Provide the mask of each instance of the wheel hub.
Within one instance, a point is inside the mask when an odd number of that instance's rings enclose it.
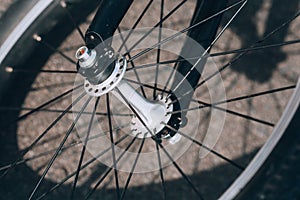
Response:
[[[167,124],[171,117],[171,114],[167,114],[173,111],[173,105],[171,104],[171,100],[161,96],[162,95],[158,95],[154,105],[160,105],[158,106],[152,106],[152,108],[149,114],[150,115],[149,120],[146,121],[146,124],[149,129],[155,134],[159,133],[165,126],[165,124]],[[154,136],[150,133],[149,133],[147,129],[136,116],[134,116],[131,121],[131,125],[132,135],[138,137],[138,138],[149,137]]]
[[[174,95],[164,94],[158,95],[154,101],[151,101],[145,98],[134,88],[126,81],[123,79],[127,66],[127,61],[119,55],[115,55],[113,49],[109,48],[104,48],[104,50],[94,49],[91,50],[84,46],[78,49],[76,53],[76,58],[78,59],[78,63],[77,67],[80,74],[85,77],[84,86],[85,92],[91,96],[99,97],[109,92],[110,92],[125,105],[134,109],[136,114],[131,120],[131,128],[132,132],[129,134],[139,138],[152,137],[155,135],[159,138],[173,138],[172,144],[180,139],[177,133],[177,137],[174,137],[181,124],[181,113],[175,112],[178,114],[172,114],[173,111],[180,110],[180,106]],[[177,102],[174,104],[171,102]],[[148,130],[152,132],[150,134]]]

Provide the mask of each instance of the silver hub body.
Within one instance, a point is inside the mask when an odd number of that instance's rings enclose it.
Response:
[[[166,96],[158,95],[155,101],[151,101],[145,98],[130,85],[127,81],[122,79],[126,71],[127,66],[127,62],[125,58],[116,59],[114,68],[111,74],[102,82],[98,84],[92,84],[87,77],[84,84],[84,88],[87,93],[92,96],[98,97],[110,92],[125,105],[130,109],[128,103],[132,107],[139,116],[141,120],[135,115],[132,117],[131,124],[131,128],[132,132],[130,134],[138,138],[151,137],[164,129],[166,124],[168,123],[171,117],[171,114],[167,114],[173,111],[173,106],[171,103],[171,99]],[[85,47],[81,47],[76,53],[76,57],[79,61],[80,67],[87,69],[90,67],[94,67],[97,57],[95,50],[90,50]],[[175,143],[179,139],[175,137],[171,143]],[[152,132],[150,134],[147,128]],[[145,124],[147,127],[146,129]]]

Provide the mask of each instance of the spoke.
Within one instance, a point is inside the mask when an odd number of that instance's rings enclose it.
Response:
[[[249,52],[250,51],[246,51],[242,53],[241,53],[219,69],[207,77],[192,89],[188,91],[179,97],[178,97],[176,101],[178,101],[198,88],[217,75],[223,71],[227,68],[231,66],[239,60]],[[300,15],[300,10],[299,12],[287,20],[287,21],[280,25],[276,28],[261,39],[257,41],[252,45],[251,44],[250,48],[256,47],[259,44],[263,42],[269,38],[277,32],[281,30],[281,29],[285,27],[293,21]]]
[[[29,116],[43,108],[55,102],[63,97],[68,95],[72,93],[74,91],[82,87],[84,85],[82,84],[77,86],[76,87],[69,90],[56,97],[52,99],[50,99],[50,100],[35,108],[29,112],[24,114],[24,115],[19,116],[13,124],[28,117]]]
[[[138,82],[141,83],[139,75],[135,69],[135,65],[133,61],[130,61],[130,65],[131,64],[134,71],[135,76]],[[128,49],[126,44],[123,38],[123,36],[121,32],[120,28],[117,29],[123,42],[124,46],[127,52]],[[146,98],[146,94],[143,87],[141,87],[141,90],[144,97]],[[131,54],[129,52],[128,55],[129,59],[131,58]]]
[[[105,179],[112,170],[113,168],[113,166],[110,166],[104,173],[103,175],[96,184],[90,192],[86,195],[85,200],[87,200],[96,190],[99,186]],[[117,164],[125,154],[135,141],[137,138],[138,137],[134,137],[129,144],[118,158],[116,161]]]
[[[171,41],[175,38],[192,29],[214,18],[237,6],[242,3],[248,1],[246,0],[242,0],[238,2],[234,4],[233,4],[211,16],[193,25],[186,28],[171,36],[166,38],[159,43],[156,44],[151,47],[148,48],[144,50],[132,57],[132,60],[134,60],[148,52],[154,49],[159,45],[161,45],[169,41]],[[153,30],[151,29],[153,31],[155,27],[153,27]],[[150,31],[149,35],[151,33]],[[147,37],[147,36],[148,35],[144,36]],[[158,23],[157,26],[159,25]],[[143,37],[142,39],[144,39]]]
[[[31,200],[39,187],[43,181],[46,175],[51,167],[58,156],[60,152],[68,138],[75,126],[77,122],[81,116],[82,113],[79,113],[76,117],[72,124],[68,130],[65,136],[59,146],[55,153],[52,157],[47,166],[36,185],[31,194],[29,198],[29,200]],[[86,101],[81,110],[83,112],[89,103],[92,98],[93,97],[88,97],[90,98]]]
[[[153,133],[146,124],[143,120],[138,113],[128,101],[122,93],[117,87],[116,90],[121,97],[131,110],[136,116],[140,121],[142,124],[152,136],[151,138],[154,140],[164,152],[170,160],[174,166],[178,171],[191,187],[195,192],[200,199],[203,199],[202,196],[198,190],[193,184],[191,181],[182,170],[178,165],[173,159],[167,151],[159,141],[161,140],[155,135]]]
[[[248,95],[241,96],[226,100],[217,102],[212,104],[213,105],[217,105],[221,104],[226,103],[237,101],[251,98],[261,96],[275,93],[284,91],[296,88],[296,85],[290,85],[292,86],[288,86],[274,89],[266,91],[256,93]]]
[[[292,41],[281,42],[281,43],[265,45],[261,46],[246,48],[239,49],[233,50],[222,52],[221,52],[210,54],[210,57],[223,56],[223,55],[234,54],[238,53],[249,52],[261,50],[269,48],[279,47],[284,46],[295,44],[299,44],[300,42],[300,40],[290,40]]]
[[[136,81],[125,78],[122,79],[132,83],[145,87],[149,88],[154,90],[155,89],[159,91],[164,92],[170,94],[171,92],[172,91],[168,91],[157,87],[156,89],[154,86],[147,84],[140,83]]]
[[[81,37],[84,42],[85,40],[84,35],[79,26],[76,22],[74,18],[70,12],[67,7],[67,3],[65,1],[61,1],[60,4],[63,9],[64,7],[64,9],[66,12],[70,20],[73,25],[77,30]]]
[[[144,87],[143,87],[137,71],[135,69],[135,63],[134,65],[133,61],[130,61],[131,64],[133,69],[134,69],[134,71],[137,81],[140,83],[141,87],[141,91],[144,97],[147,98],[146,95],[145,90],[144,92]],[[128,53],[129,60],[131,58],[131,54]],[[126,48],[127,50],[127,47]]]
[[[249,52],[256,51],[264,49],[278,47],[291,45],[300,43],[300,40],[290,40],[292,41],[281,42],[281,43],[265,45],[254,47],[245,48],[232,50],[221,52],[213,53],[208,56],[213,57],[214,57],[232,54],[241,53],[248,51]],[[145,64],[137,66],[135,66],[135,70],[142,69],[151,67],[155,67],[157,65],[163,65],[183,62],[188,61],[192,61],[197,60],[201,57],[187,57],[189,58],[179,59],[169,60],[158,62]],[[130,71],[134,69],[132,68],[127,68],[126,71]]]
[[[160,20],[161,24],[160,22],[159,26],[158,43],[161,43],[162,32],[163,20],[162,22],[164,10],[164,0],[161,0],[161,5]],[[159,65],[158,63],[156,66],[155,80],[154,87],[155,89],[153,91],[153,99],[155,99],[156,95],[156,91],[158,79]],[[160,61],[161,46],[159,45],[157,49],[157,55],[156,62],[159,63]],[[130,57],[129,59],[131,59]]]
[[[64,178],[60,183],[58,183],[55,185],[48,191],[43,194],[39,197],[38,196],[37,200],[41,200],[42,199],[50,193],[52,192],[62,185],[67,181],[74,176],[75,176],[77,171],[74,171],[69,175]],[[80,170],[82,170],[84,169],[94,162],[99,158],[109,151],[111,148],[109,147],[97,155],[95,156],[84,164],[82,166]],[[126,134],[120,138],[115,144],[116,145],[118,144],[128,137],[128,134]]]
[[[165,200],[166,198],[166,191],[165,182],[164,178],[162,165],[161,160],[160,152],[158,144],[156,142],[156,146],[158,161],[160,171],[161,185],[162,183],[163,198]]]
[[[147,38],[147,36],[151,34],[155,29],[156,28],[163,22],[167,19],[182,6],[188,1],[186,0],[184,0],[181,2],[174,8],[160,21],[153,27],[141,38],[129,49],[127,53],[124,54],[125,56],[130,52],[139,44],[146,38]],[[137,58],[136,56],[138,56],[136,55],[134,56],[133,56],[131,60],[133,60]]]
[[[50,44],[43,40],[41,36],[36,34],[34,34],[33,37],[34,40],[42,44],[52,51],[57,53],[60,54],[60,55],[71,63],[74,64],[76,64],[76,62],[71,58],[65,54],[61,51],[57,49]]]
[[[246,95],[229,99],[213,103],[210,104],[213,106],[219,105],[221,104],[233,102],[238,101],[255,97],[271,94],[278,92],[284,91],[287,90],[293,89],[297,86],[295,85],[290,85],[292,86],[283,87],[274,89],[261,92],[248,95]],[[201,109],[207,107],[212,107],[209,105],[201,105],[203,106],[192,107],[194,108],[183,109],[179,111],[169,112],[166,114],[174,114],[184,112]],[[191,101],[198,102],[197,100],[193,100]]]
[[[174,93],[182,84],[190,74],[203,59],[207,58],[208,54],[208,53],[210,50],[215,44],[218,40],[223,34],[228,27],[240,12],[243,9],[247,2],[247,0],[246,0],[237,11],[231,18],[216,37],[211,43],[207,49],[204,52],[201,56],[192,67],[186,74],[183,78],[176,86],[173,90]]]
[[[111,116],[111,112],[110,103],[109,94],[106,94],[106,98],[107,110],[108,116],[109,128],[111,144],[112,155],[113,161],[113,165],[115,177],[116,191],[117,195],[117,199],[120,199],[120,190],[119,186],[118,175],[116,161],[115,148],[113,134],[113,130]]]
[[[63,88],[67,86],[74,85],[74,84],[78,85],[78,81],[77,83],[74,83],[74,81],[69,81],[67,82],[60,82],[59,84],[59,82],[51,84],[47,84],[39,86],[31,87],[30,91],[33,92],[39,91],[42,90],[49,90],[53,88]]]
[[[119,52],[121,52],[121,50],[126,43],[129,38],[131,35],[133,31],[137,26],[144,16],[147,11],[150,7],[153,2],[153,0],[150,0],[145,8],[136,21],[123,41],[123,42],[118,51]]]
[[[54,152],[58,148],[55,148],[37,155],[35,156],[30,157],[22,160],[20,160],[14,165],[17,166],[21,164],[26,163],[26,162],[34,160],[41,157],[49,155],[49,154]],[[82,142],[77,142],[73,143],[64,147],[62,150],[62,152],[63,152],[68,149],[73,147],[81,143]],[[14,164],[10,164],[0,167],[0,171],[6,170],[7,169],[14,166],[12,165]]]
[[[204,199],[201,194],[196,187],[192,182],[190,179],[183,171],[179,166],[174,160],[172,157],[167,151],[162,144],[158,143],[157,143],[159,146],[164,152],[170,160],[174,166],[181,175],[184,178],[194,191],[201,200],[205,200]]]
[[[276,125],[270,122],[266,121],[256,118],[243,114],[227,109],[225,109],[221,107],[216,106],[202,101],[196,101],[200,104],[202,104],[206,106],[211,107],[218,110],[234,115],[249,120],[260,123],[261,124],[266,125],[272,127],[273,127]]]
[[[166,126],[172,130],[177,132],[179,134],[190,140],[194,143],[205,149],[209,151],[218,157],[229,163],[235,167],[241,170],[243,170],[246,168],[238,164],[232,160],[231,160],[223,155],[210,148],[198,141],[178,130],[177,130],[165,123],[162,123]]]
[[[140,65],[135,67],[135,69],[142,69],[150,67],[156,67],[154,66],[159,65],[172,64],[178,62],[183,62],[187,60],[188,59],[175,59],[177,60],[172,60],[162,61],[158,63],[157,62],[153,63],[146,64]],[[127,68],[126,71],[130,71],[134,69],[132,68]],[[197,59],[199,58],[192,58],[196,60]]]
[[[57,74],[76,74],[77,72],[78,71],[68,70],[36,70],[20,69],[16,69],[11,67],[7,67],[5,70],[10,73],[30,73],[34,74],[43,73],[47,73],[51,74],[51,73],[55,74],[59,73]]]
[[[21,110],[31,111],[35,109],[36,108],[20,107],[0,107],[0,111],[23,111]],[[56,109],[41,109],[37,111],[39,112],[43,112],[58,113],[62,113],[66,110]],[[132,114],[114,113],[113,112],[112,116],[125,116],[131,117],[133,116]],[[107,116],[107,113],[100,112],[96,112],[96,115],[99,116]],[[75,111],[67,111],[67,114],[76,114],[80,112],[81,111],[77,111],[73,110]],[[87,115],[91,115],[93,113],[91,112],[83,112],[83,114]]]
[[[2,178],[8,173],[10,169],[16,166],[17,162],[21,160],[21,158],[25,155],[41,140],[61,119],[67,112],[68,111],[82,99],[86,94],[84,91],[73,103],[74,104],[69,105],[64,112],[57,117],[46,129],[43,133],[38,136],[31,144],[31,145],[26,148],[20,152],[20,154],[14,163],[2,174],[0,178]]]
[[[167,88],[171,82],[172,77],[173,78],[178,67],[178,63],[179,64],[177,61],[175,64],[174,62],[174,66],[173,69],[170,74],[165,84],[162,92],[161,95],[163,97],[165,92],[164,92]],[[170,93],[168,93],[168,96],[172,94]]]
[[[54,152],[58,149],[56,148],[52,148],[54,149],[49,150],[34,156],[26,158],[26,159],[21,160],[16,163],[16,167],[17,166],[24,163],[34,160],[41,157],[49,155],[49,154]],[[62,153],[68,149],[69,149],[76,146],[83,143],[82,142],[81,140],[72,143],[68,145],[66,145],[62,148],[61,153]],[[106,132],[100,134],[98,134],[88,138],[89,142],[91,140],[93,140],[106,135]],[[0,167],[0,171],[6,170],[7,169],[11,167],[12,167],[13,164],[10,164]]]
[[[128,177],[124,188],[121,196],[121,200],[123,200],[125,196],[127,190],[131,179],[135,169],[137,163],[143,147],[144,146],[145,136],[147,134],[145,134],[140,145],[136,158],[131,169],[130,173]]]
[[[208,56],[212,57],[215,57],[224,55],[240,53],[248,51],[248,52],[260,50],[264,49],[277,47],[291,45],[300,43],[300,40],[290,40],[292,41],[288,41],[280,43],[267,45],[264,45],[256,47],[245,48],[233,50],[229,50],[229,51],[213,53]],[[201,57],[186,57],[188,58],[179,59],[169,60],[158,62],[145,64],[137,66],[135,66],[135,70],[142,69],[151,67],[155,67],[158,63],[158,65],[163,65],[183,62],[188,61],[192,61],[197,60]],[[130,71],[134,69],[132,68],[127,68],[126,71]]]
[[[78,179],[79,175],[83,160],[86,149],[87,144],[89,139],[89,137],[92,127],[95,115],[98,105],[100,98],[99,96],[96,100],[93,111],[88,128],[86,137],[84,143],[83,147],[82,148],[81,154],[78,165],[76,173],[74,180],[71,194],[70,198],[71,200],[74,199],[74,196]]]
[[[279,26],[272,31],[261,39],[262,40],[259,40],[252,45],[251,44],[250,48],[255,47],[259,44],[263,42],[269,38],[277,32],[279,31],[290,23],[300,15],[300,12],[298,12],[298,13],[289,19],[284,23]],[[214,77],[217,74],[221,72],[230,66],[234,63],[236,62],[249,52],[250,51],[246,51],[240,54],[235,58],[225,65],[220,69],[216,72],[211,75],[205,79],[196,86],[196,88],[202,85],[207,81]]]

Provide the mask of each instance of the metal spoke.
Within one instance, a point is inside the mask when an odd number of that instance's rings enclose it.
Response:
[[[160,21],[153,27],[141,38],[130,48],[129,48],[128,52],[127,52],[124,54],[125,56],[130,52],[139,44],[146,38],[147,38],[147,36],[151,34],[155,29],[156,28],[163,22],[170,17],[174,13],[182,6],[188,1],[186,0],[184,0],[181,2],[166,15],[162,20],[163,21]],[[133,56],[131,60],[137,59],[136,58],[137,55],[134,55],[136,56]]]
[[[286,46],[300,43],[300,40],[290,40],[292,41],[288,41],[274,44],[265,45],[254,47],[244,48],[232,50],[221,52],[213,53],[208,56],[210,57],[214,57],[232,54],[247,52],[251,52],[260,50],[265,49],[277,47]],[[161,65],[177,63],[188,61],[192,61],[197,60],[201,57],[187,57],[189,58],[177,59],[169,60],[158,62],[145,64],[137,66],[135,66],[135,68],[136,70],[150,67],[154,67],[157,65]],[[132,68],[127,68],[126,71],[130,71],[134,69]]]
[[[246,52],[251,52],[265,49],[278,47],[285,46],[289,45],[298,44],[300,43],[300,40],[290,40],[292,41],[287,41],[279,43],[266,45],[258,46],[256,47],[244,48],[233,50],[231,50],[223,52],[219,52],[210,54],[210,57],[214,57],[226,55],[231,54],[241,53]]]
[[[181,80],[175,87],[173,90],[174,93],[182,84],[190,74],[196,67],[200,62],[208,56],[208,53],[210,50],[215,44],[218,40],[223,34],[228,27],[240,12],[244,7],[248,1],[246,0],[230,19],[222,29],[220,32],[211,43],[207,49],[204,52],[201,56],[192,67],[185,75]]]
[[[157,87],[155,88],[154,86],[147,84],[140,83],[136,81],[130,79],[124,78],[123,79],[125,80],[134,84],[135,84],[145,87],[152,89],[155,89],[162,92],[170,94],[171,92],[172,91],[168,91]]]
[[[150,0],[143,11],[138,18],[132,27],[129,32],[126,36],[122,43],[123,44],[119,47],[118,52],[121,52],[121,50],[124,46],[131,35],[133,31],[137,26],[144,16],[147,11],[150,7],[153,2],[153,0]]]
[[[84,84],[80,84],[80,85],[74,87],[76,88],[73,88],[61,94],[56,97],[53,98],[37,107],[27,113],[24,114],[20,116],[13,122],[12,122],[13,124],[17,122],[26,118],[36,112],[45,107],[70,94],[74,91],[82,87],[83,85]]]
[[[115,89],[129,107],[131,110],[137,117],[143,125],[152,136],[152,138],[157,145],[161,148],[168,157],[174,166],[178,171],[191,187],[193,189],[200,199],[203,199],[202,195],[200,193],[196,187],[195,187],[191,181],[182,170],[178,165],[173,159],[167,151],[159,141],[159,137],[158,139],[157,136],[152,133],[152,132],[146,124],[135,110],[133,107],[127,100],[118,88]]]
[[[227,109],[213,105],[202,101],[197,100],[199,101],[196,101],[200,104],[202,104],[208,107],[211,107],[218,110],[234,115],[249,120],[260,123],[261,124],[266,125],[272,127],[276,126],[275,125],[275,124],[264,120],[253,117],[243,114]]]
[[[70,12],[67,7],[67,3],[65,1],[61,1],[60,4],[64,9],[66,12],[70,20],[73,25],[77,30],[83,41],[85,41],[84,35],[80,28],[78,24],[76,23],[74,18]]]
[[[44,193],[39,197],[38,196],[37,200],[41,200],[42,199],[50,193],[57,189],[58,188],[71,178],[76,175],[76,170],[69,175],[64,178],[60,183],[58,183],[55,185],[48,191]],[[81,170],[85,169],[87,167],[98,159],[106,153],[112,148],[110,147],[108,148],[107,148],[103,151],[97,155],[95,156],[84,164],[82,166],[80,169]],[[128,137],[128,134],[126,134],[120,138],[116,143],[115,141],[115,145],[119,144],[121,142]]]
[[[2,174],[0,178],[2,178],[8,173],[11,168],[15,167],[17,162],[21,160],[21,158],[25,155],[41,140],[61,119],[67,112],[68,111],[82,99],[86,94],[84,91],[71,105],[70,105],[66,108],[64,112],[62,113],[48,126],[43,133],[38,136],[31,144],[31,145],[26,148],[20,152],[20,154],[14,163]]]
[[[136,116],[140,121],[142,124],[152,136],[151,138],[153,139],[155,143],[159,145],[159,146],[164,152],[170,160],[174,166],[178,171],[191,187],[193,189],[200,199],[203,199],[202,196],[198,190],[193,184],[191,181],[178,165],[173,159],[167,151],[159,141],[159,137],[158,139],[156,135],[153,134],[153,133],[142,119],[135,109],[133,107],[128,101],[122,93],[117,87],[116,90],[121,97],[128,106],[130,109]]]
[[[145,138],[144,136],[143,138],[139,148],[137,155],[132,167],[129,175],[126,181],[125,187],[124,188],[120,199],[122,199],[120,200],[124,199],[125,195],[129,185],[131,179],[135,169],[137,163],[143,147],[144,145]],[[147,134],[143,135],[145,136]]]
[[[33,92],[39,91],[42,90],[49,90],[53,88],[63,88],[70,85],[74,85],[74,84],[78,85],[78,81],[77,83],[74,83],[74,81],[70,81],[66,82],[62,82],[58,83],[59,82],[51,84],[47,84],[39,86],[31,87],[30,91]]]
[[[50,44],[43,40],[41,36],[36,34],[34,34],[33,37],[34,40],[42,44],[52,51],[57,53],[59,54],[68,61],[73,64],[76,64],[76,62],[71,58],[65,54],[61,51],[57,49]]]
[[[270,90],[265,91],[252,94],[242,96],[229,99],[217,102],[212,103],[210,104],[214,106],[226,103],[228,103],[243,100],[255,97],[271,94],[278,92],[284,91],[287,90],[293,89],[297,86],[295,85],[290,85],[292,86],[283,87]],[[203,106],[192,107],[194,108],[183,109],[179,111],[169,112],[166,114],[174,114],[184,112],[201,109],[207,107],[212,107],[209,105],[201,105]],[[197,100],[193,100],[191,101],[198,102]],[[169,103],[172,104],[172,103],[173,102]]]
[[[171,80],[174,76],[178,67],[178,64],[180,63],[176,62],[175,61],[173,69],[168,77],[168,78],[165,84],[162,93],[161,91],[161,96],[163,97],[167,88],[171,82]],[[172,93],[168,93],[168,97],[170,94]]]
[[[259,44],[263,42],[269,38],[277,32],[281,30],[283,28],[289,24],[294,20],[300,15],[300,10],[298,13],[289,19],[284,23],[279,26],[272,31],[261,39],[257,41],[252,45],[251,44],[250,48],[255,47]],[[249,52],[250,51],[245,51],[233,59],[228,63],[222,67],[217,71],[211,75],[206,78],[201,82],[193,89],[195,89],[199,87],[205,83],[209,80],[214,77],[221,72],[236,62]]]
[[[19,161],[14,165],[17,166],[24,163],[34,160],[41,157],[49,155],[49,154],[54,152],[58,149],[56,148],[52,148],[54,149],[49,150],[34,156],[30,157],[27,158]],[[64,146],[61,151],[61,153],[62,153],[68,149],[69,149],[76,146],[83,143],[82,142],[81,140],[79,141],[73,142],[69,144]],[[106,135],[106,132],[103,132],[105,133],[95,135],[91,137],[88,138],[89,142],[91,140],[93,140]],[[13,164],[10,164],[0,167],[0,171],[2,171],[11,167],[12,167]]]
[[[192,89],[188,91],[179,97],[178,96],[176,101],[178,101],[198,88],[214,77],[218,74],[225,70],[227,68],[231,66],[239,60],[249,52],[250,51],[246,51],[242,53],[241,53],[219,69],[207,77],[202,81],[198,84]],[[250,48],[257,47],[257,45],[263,42],[279,31],[286,26],[296,19],[300,14],[300,10],[299,12],[287,20],[287,21],[280,25],[276,28],[261,39],[257,41],[252,45],[251,44]]]
[[[120,199],[120,190],[119,186],[118,175],[116,162],[115,147],[114,145],[113,130],[111,116],[111,112],[110,103],[109,94],[106,94],[106,101],[108,117],[109,129],[110,134],[111,146],[113,162],[114,173],[115,177],[116,191],[117,195],[117,199]]]
[[[158,144],[156,142],[156,146],[158,161],[160,172],[161,183],[162,187],[163,195],[163,199],[166,199],[166,191],[165,182],[164,178],[162,165],[161,160],[160,152]]]
[[[290,86],[289,86],[273,89],[266,91],[256,93],[242,96],[229,99],[223,101],[215,102],[217,103],[212,103],[212,105],[217,105],[221,104],[226,103],[237,101],[238,101],[251,98],[261,96],[275,93],[284,91],[296,88],[296,85],[292,85]]]
[[[40,178],[35,187],[30,195],[29,200],[31,200],[39,187],[43,181],[46,175],[56,159],[64,145],[68,138],[75,126],[77,122],[81,116],[82,113],[79,113],[76,117],[72,124],[68,130],[65,136],[59,146],[57,150],[54,155],[53,155],[46,168],[43,172],[43,173]],[[92,98],[93,97],[89,97],[88,99],[83,106],[81,110],[83,112],[89,103]]]
[[[229,163],[237,168],[241,170],[243,170],[246,168],[238,164],[232,160],[231,160],[223,155],[208,147],[202,143],[198,141],[178,130],[177,130],[165,123],[162,123],[166,126],[172,130],[177,132],[179,134],[190,140],[194,143],[205,149],[209,151],[218,157]]]
[[[130,65],[131,64],[134,71],[135,76],[138,82],[141,83],[141,81],[139,75],[135,69],[135,65],[133,61],[130,61]],[[127,45],[126,46],[125,41],[121,32],[120,28],[117,28],[118,31],[120,35],[121,39],[122,40],[126,51],[128,50]],[[146,94],[143,87],[141,87],[141,90],[144,97],[146,98]],[[129,52],[128,55],[129,59],[131,58],[131,54]]]
[[[78,71],[70,70],[44,70],[46,69],[36,70],[20,69],[16,69],[11,67],[7,67],[5,70],[10,73],[29,73],[36,74],[40,73],[59,74],[76,74],[77,72]]]
[[[177,170],[181,175],[187,182],[191,187],[193,190],[201,200],[205,200],[204,199],[202,196],[202,195],[194,185],[190,179],[183,171],[179,166],[174,160],[171,155],[167,152],[163,145],[159,143],[157,143],[159,146],[164,152],[167,156],[172,162],[172,163]]]
[[[77,168],[76,174],[74,180],[71,194],[70,198],[71,200],[74,199],[74,196],[78,179],[79,175],[83,160],[86,149],[87,144],[89,139],[89,137],[92,127],[95,115],[98,105],[100,98],[99,96],[96,100],[93,111],[88,128],[87,133],[82,149],[79,161]]]
[[[148,52],[154,49],[159,45],[161,45],[169,41],[171,41],[175,38],[192,29],[214,18],[237,6],[242,3],[246,2],[248,0],[242,0],[238,2],[234,4],[233,4],[209,17],[193,25],[186,28],[171,36],[166,38],[159,43],[156,44],[151,47],[148,48],[144,50],[132,57],[132,60],[134,60]],[[156,26],[157,27],[159,24],[156,25]],[[155,26],[152,31],[153,31],[154,30]],[[147,37],[147,33],[146,36],[144,37]],[[150,31],[149,35],[151,33]],[[144,39],[143,37],[142,39]]]
[[[105,179],[112,170],[113,168],[113,166],[110,166],[103,174],[101,178],[98,181],[91,191],[89,191],[85,198],[85,200],[87,200],[95,191],[99,186]],[[116,161],[117,164],[125,154],[135,141],[137,138],[138,137],[134,137],[129,144],[118,158]]]
[[[158,63],[156,62],[154,63],[150,63],[141,65],[135,67],[135,69],[144,69],[150,67],[156,67],[154,66],[159,65],[172,64],[178,62],[183,62],[187,60],[185,59],[175,59],[177,60],[172,60],[162,61]],[[126,71],[130,71],[134,69],[132,68],[127,68]],[[192,58],[195,59],[199,59],[197,58]]]
[[[161,42],[162,32],[163,20],[162,22],[164,10],[164,0],[161,0],[161,4],[160,21],[161,23],[159,25],[158,42],[159,43]],[[156,89],[158,80],[159,64],[158,65],[157,63],[156,68],[154,87],[155,89],[153,91],[153,99],[157,98],[156,97]],[[161,51],[160,46],[161,48],[160,44],[157,49],[157,55],[156,62],[159,63],[160,61],[160,55]],[[129,59],[131,59],[130,57]]]
[[[0,107],[0,111],[31,111],[35,109],[36,108],[20,107]],[[58,113],[62,113],[66,110],[58,109],[41,109],[37,111],[40,112]],[[126,116],[130,117],[134,116],[132,114],[114,113],[113,112],[112,116]],[[96,112],[96,115],[99,116],[107,116],[107,113],[100,112]],[[76,114],[80,112],[75,110],[73,111],[67,111],[67,114]],[[86,115],[90,115],[93,113],[91,112],[86,112],[86,111],[82,113]]]

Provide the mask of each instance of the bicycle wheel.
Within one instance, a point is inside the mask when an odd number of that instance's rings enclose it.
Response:
[[[146,199],[159,198],[188,199],[232,199],[249,183],[274,148],[284,132],[299,105],[299,67],[295,64],[297,56],[290,52],[297,49],[298,39],[296,35],[299,11],[281,21],[256,40],[247,41],[248,46],[242,46],[244,34],[237,31],[241,27],[238,19],[243,17],[241,13],[256,7],[255,2],[240,1],[216,3],[209,1],[166,1],[133,2],[112,38],[101,35],[100,42],[107,41],[120,56],[114,61],[113,66],[124,72],[124,76],[116,74],[106,87],[92,87],[92,79],[87,83],[77,71],[74,55],[78,48],[86,44],[80,30],[86,30],[95,15],[89,15],[101,1],[35,1],[17,2],[2,19],[4,24],[0,36],[2,44],[0,48],[1,78],[1,173],[1,195],[8,199],[61,199],[65,198],[76,199],[94,198],[111,199],[133,198]],[[132,91],[145,101],[145,105],[156,109],[165,108],[162,114],[157,111],[153,117],[139,116],[138,107],[126,92]],[[249,68],[244,73],[240,68],[248,67],[249,60],[260,66],[274,65],[278,68],[271,77],[269,69]],[[279,65],[281,57],[283,51],[287,57],[284,65]],[[262,51],[270,57],[270,63],[260,56]],[[284,34],[288,39],[280,42],[282,31],[291,33]],[[114,23],[113,15],[107,24]],[[272,44],[262,44],[271,39]],[[286,71],[286,65],[291,65],[290,69]],[[199,58],[206,61],[199,64]],[[105,13],[113,10],[100,10]]]

